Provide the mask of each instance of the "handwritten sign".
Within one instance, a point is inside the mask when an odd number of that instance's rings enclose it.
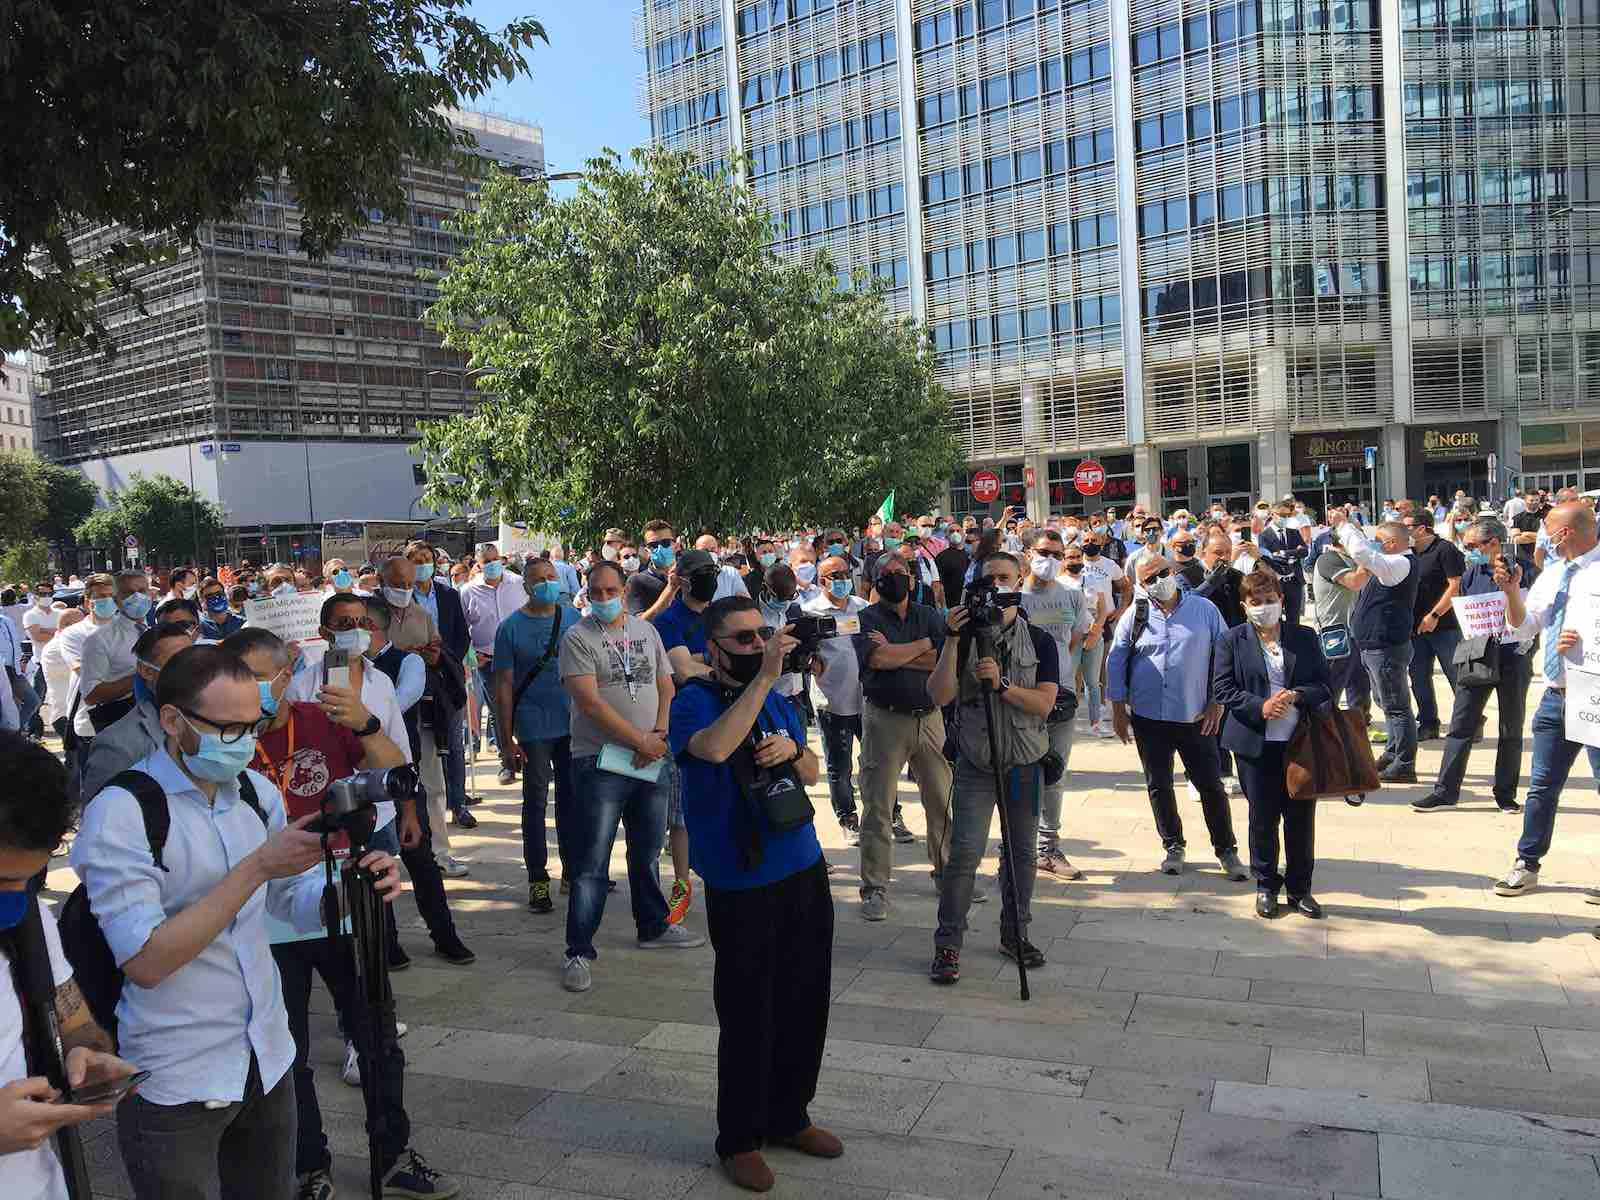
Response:
[[[1600,746],[1600,675],[1592,672],[1569,669],[1566,676],[1567,688],[1565,707],[1565,733],[1569,740],[1590,746]]]
[[[307,592],[288,596],[247,600],[244,612],[247,626],[266,629],[286,641],[314,641],[320,644],[319,629],[320,613],[324,597],[320,592]]]
[[[1506,631],[1506,597],[1501,591],[1453,598],[1452,606],[1463,636],[1468,639],[1494,636]]]
[[[1574,630],[1580,635],[1578,644],[1563,654],[1569,669],[1600,673],[1600,588],[1600,578],[1587,566],[1575,574],[1570,584],[1570,595],[1561,628]],[[1544,631],[1547,638],[1557,636],[1558,630],[1551,629]]]

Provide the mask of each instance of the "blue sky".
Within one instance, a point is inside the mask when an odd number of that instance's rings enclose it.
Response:
[[[648,127],[635,108],[635,89],[644,61],[631,45],[634,4],[628,0],[475,0],[470,15],[493,30],[520,16],[532,16],[544,24],[550,43],[538,43],[528,56],[531,73],[508,85],[503,83],[478,106],[509,117],[536,122],[543,126],[547,160],[551,171],[577,169],[604,145],[623,153],[648,141]]]

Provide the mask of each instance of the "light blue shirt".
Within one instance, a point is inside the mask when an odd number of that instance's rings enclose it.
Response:
[[[241,1102],[252,1053],[257,1060],[263,1088],[269,1090],[291,1069],[295,1051],[266,924],[267,913],[303,932],[320,927],[321,876],[312,873],[273,881],[255,892],[225,929],[193,959],[150,990],[126,980],[117,1009],[120,1054],[153,1074],[140,1090],[143,1100],[166,1106],[211,1100]],[[166,873],[154,865],[139,805],[124,788],[105,788],[87,807],[70,855],[116,962],[122,966],[142,950],[155,930],[170,917],[197,903],[286,822],[284,804],[275,785],[254,771],[249,773],[268,826],[239,797],[236,782],[221,785],[210,803],[162,747],[134,765],[159,783],[168,798],[172,826],[163,853]]]
[[[433,619],[436,629],[439,623],[438,596],[436,587],[431,587],[426,593],[418,587],[413,589],[414,602],[424,609]]]
[[[577,570],[569,561],[551,559],[561,584],[563,593],[569,601],[576,596],[582,585]]]
[[[1148,601],[1149,621],[1134,652],[1131,692],[1126,677],[1130,638],[1138,604],[1131,604],[1118,621],[1107,664],[1107,699],[1131,704],[1133,713],[1147,719],[1183,723],[1198,721],[1210,701],[1213,648],[1228,629],[1214,603],[1191,592],[1180,592],[1177,607],[1169,614],[1153,601]]]
[[[418,703],[424,693],[426,685],[426,667],[422,658],[414,653],[407,652],[403,655],[402,660],[394,686],[395,698],[402,714]]]

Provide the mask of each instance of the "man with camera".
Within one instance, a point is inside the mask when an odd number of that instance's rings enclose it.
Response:
[[[871,922],[887,919],[887,888],[892,870],[891,825],[900,771],[909,763],[913,767],[926,819],[928,855],[936,882],[946,861],[951,773],[943,752],[945,729],[939,706],[929,696],[928,682],[945,638],[945,626],[936,609],[910,602],[912,579],[908,563],[896,553],[885,552],[874,565],[877,601],[861,611],[862,632],[854,637],[863,685],[862,748],[861,917]]]
[[[854,593],[853,574],[849,559],[840,555],[829,555],[818,565],[820,595],[801,606],[804,616],[833,620],[833,635],[819,639],[810,665],[823,700],[817,711],[831,804],[848,846],[860,844],[860,824],[853,781],[853,744],[861,740],[862,693],[859,664],[850,639],[861,631],[861,613],[868,605]]]
[[[269,719],[259,731],[252,768],[275,781],[291,819],[321,812],[329,787],[360,772],[406,766],[407,754],[385,733],[381,720],[366,709],[355,690],[325,689],[320,703],[285,701],[292,662],[286,645],[267,629],[246,628],[230,636],[223,646],[243,662],[258,683],[262,711]],[[298,1121],[296,1171],[300,1183],[299,1200],[331,1200],[331,1159],[309,1062],[309,1002],[313,973],[321,977],[336,1005],[360,1073],[372,1069],[372,1055],[360,1014],[360,990],[349,945],[322,929],[303,935],[269,919],[268,923],[295,1049],[293,1072]],[[408,1156],[409,1121],[403,1102],[404,1061],[393,1025],[382,1040],[381,1060],[384,1138],[379,1167],[386,1181],[414,1196],[445,1198],[458,1193],[460,1185],[436,1175],[413,1150]],[[349,858],[349,836],[341,833],[329,839],[337,858]],[[388,812],[374,814],[375,827],[393,820],[394,802],[383,798],[375,803]],[[414,813],[407,813],[408,840],[421,840]],[[369,1127],[377,1114],[368,1112]]]
[[[248,667],[222,646],[193,646],[177,654],[161,671],[156,694],[166,744],[136,765],[162,793],[170,822],[162,867],[155,862],[141,804],[128,789],[114,783],[90,802],[70,855],[110,951],[126,977],[117,1011],[121,1052],[153,1075],[117,1109],[118,1142],[137,1200],[214,1195],[246,1200],[281,1200],[294,1189],[294,1091],[289,1075],[295,1055],[277,970],[269,952],[268,913],[303,932],[320,928],[322,880],[307,871],[322,861],[321,839],[306,829],[310,816],[288,823],[282,798],[268,778],[249,770],[262,717],[260,687]],[[376,850],[362,858],[386,899],[399,887],[397,863]]]
[[[796,641],[785,632],[764,625],[759,606],[745,596],[715,601],[706,614],[712,675],[691,681],[678,693],[671,711],[670,744],[684,774],[685,808],[695,865],[707,884],[706,916],[716,955],[713,989],[719,1025],[716,1153],[731,1181],[751,1191],[769,1191],[776,1181],[761,1152],[763,1144],[788,1146],[815,1157],[836,1158],[844,1151],[839,1138],[813,1124],[806,1110],[815,1095],[828,1023],[834,917],[826,870],[804,789],[818,781],[819,769],[795,709],[773,692]]]
[[[43,873],[77,814],[65,769],[51,752],[15,731],[0,732],[0,771],[9,786],[0,800],[0,935],[6,942],[0,988],[0,1196],[44,1200],[66,1200],[69,1193],[61,1164],[49,1142],[58,1132],[113,1113],[116,1099],[95,1103],[60,1094],[43,1072],[53,1053],[34,1040],[40,1033],[23,1014],[35,1004],[47,1004],[54,1012],[68,1086],[83,1091],[129,1077],[135,1067],[110,1053],[112,1040],[93,1018],[63,952],[53,913],[30,893],[30,881]],[[37,914],[39,941],[27,937],[27,924]],[[29,979],[40,979],[42,995],[29,995]],[[41,952],[48,962],[29,962],[27,954]]]
[[[981,564],[982,576],[967,589],[966,603],[951,610],[946,621],[949,634],[928,685],[929,697],[939,706],[956,701],[954,737],[957,749],[950,823],[949,859],[942,874],[934,957],[929,977],[936,983],[953,984],[959,980],[959,960],[977,867],[981,861],[996,803],[1005,804],[1003,828],[1009,831],[1010,843],[1002,839],[999,883],[1002,902],[1000,953],[1031,968],[1044,965],[1044,955],[1026,938],[1036,873],[1035,847],[1040,799],[1048,774],[1058,781],[1065,763],[1050,760],[1051,740],[1046,721],[1055,703],[1059,682],[1059,658],[1053,637],[1019,618],[1023,601],[1018,589],[1021,567],[1013,555],[997,551]],[[1005,795],[997,796],[996,778]]]

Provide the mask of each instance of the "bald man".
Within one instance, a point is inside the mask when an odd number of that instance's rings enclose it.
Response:
[[[1419,734],[1409,687],[1414,608],[1419,580],[1411,548],[1410,531],[1400,520],[1382,522],[1370,538],[1346,519],[1337,531],[1340,544],[1356,564],[1371,575],[1358,594],[1352,610],[1350,632],[1360,647],[1361,659],[1371,678],[1373,694],[1385,713],[1388,739],[1386,749],[1378,762],[1380,778],[1388,783],[1416,783],[1415,759]]]

